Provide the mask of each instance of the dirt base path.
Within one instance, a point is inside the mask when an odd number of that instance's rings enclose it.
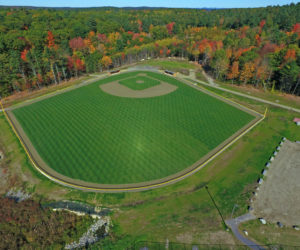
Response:
[[[100,85],[100,88],[105,92],[112,95],[120,97],[135,98],[147,98],[165,95],[175,91],[177,88],[177,86],[164,82],[161,81],[160,84],[143,90],[134,90],[127,87],[123,85],[116,81],[117,82],[112,82],[105,84]],[[136,76],[145,76],[155,80],[157,80],[145,74],[139,74]]]

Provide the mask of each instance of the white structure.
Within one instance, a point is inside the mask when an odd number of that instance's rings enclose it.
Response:
[[[266,224],[266,220],[262,218],[259,218],[260,222],[265,225]]]
[[[300,126],[300,118],[294,118],[293,122],[297,123],[295,124],[299,126]]]

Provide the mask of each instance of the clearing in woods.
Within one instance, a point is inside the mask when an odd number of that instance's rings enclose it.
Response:
[[[171,77],[153,72],[143,71],[137,71],[115,75],[85,86],[9,111],[8,114],[23,141],[38,165],[49,173],[70,182],[122,185],[137,183],[149,183],[155,180],[164,180],[193,169],[254,123],[260,118],[254,113],[191,87]],[[148,91],[148,98],[121,97],[105,91],[101,86],[117,82],[129,91]],[[165,93],[150,92],[164,84]]]

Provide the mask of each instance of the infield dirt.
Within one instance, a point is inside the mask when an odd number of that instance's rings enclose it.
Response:
[[[134,98],[146,98],[160,96],[168,94],[176,90],[177,86],[164,82],[161,81],[159,85],[147,88],[148,89],[140,90],[134,90],[127,87],[121,84],[117,81],[113,82],[112,82],[105,84],[100,85],[100,88],[105,92],[112,95],[121,97]],[[146,76],[150,78],[152,78],[142,73],[141,73],[136,76]],[[144,83],[142,82],[138,82],[139,84]]]

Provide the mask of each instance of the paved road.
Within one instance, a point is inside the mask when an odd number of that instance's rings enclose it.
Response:
[[[252,96],[235,91],[227,89],[220,87],[215,83],[214,83],[212,79],[206,75],[203,75],[208,78],[209,83],[204,82],[197,79],[196,80],[195,74],[196,73],[192,71],[189,77],[195,81],[199,82],[201,84],[217,89],[221,90],[225,92],[232,93],[232,94],[248,98],[253,100],[271,105],[277,107],[292,111],[300,113],[300,109],[295,108],[285,105],[280,104],[273,102],[260,98]],[[186,76],[179,76],[182,77],[186,78]]]
[[[230,227],[233,233],[237,239],[249,247],[249,248],[257,250],[262,250],[266,248],[264,248],[258,245],[254,242],[246,238],[240,233],[238,229],[238,225],[243,222],[244,222],[255,219],[257,218],[253,215],[249,213],[246,214],[236,218],[227,220],[225,221],[227,225],[228,226]]]

